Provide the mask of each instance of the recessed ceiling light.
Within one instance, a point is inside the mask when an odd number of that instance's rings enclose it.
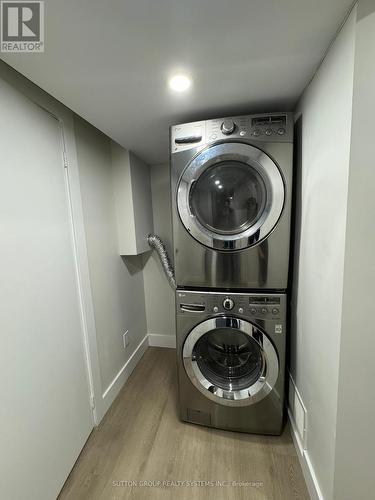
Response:
[[[177,74],[170,78],[168,84],[169,82],[169,86],[173,91],[178,92],[184,92],[188,90],[191,86],[192,81],[191,80],[188,76],[181,74]]]

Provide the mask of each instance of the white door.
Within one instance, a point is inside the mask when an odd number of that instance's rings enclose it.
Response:
[[[53,500],[58,493],[93,427],[83,343],[81,320],[65,169],[63,163],[61,131],[57,119],[21,94],[0,80],[0,336],[0,373],[1,389],[0,412],[0,498],[10,500]]]

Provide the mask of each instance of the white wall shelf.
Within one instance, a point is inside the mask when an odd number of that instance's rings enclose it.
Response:
[[[111,148],[116,209],[118,236],[118,249],[120,255],[139,255],[149,250],[147,239],[148,234],[153,233],[153,224],[152,201],[150,177],[150,167],[132,153],[128,151],[116,143],[112,141]]]

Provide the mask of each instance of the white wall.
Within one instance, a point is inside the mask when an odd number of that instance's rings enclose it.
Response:
[[[354,43],[356,16],[354,10],[334,43],[314,78],[304,93],[298,107],[297,140],[298,144],[296,174],[299,179],[298,190],[295,266],[290,371],[307,410],[306,449],[305,456],[317,478],[317,485],[325,499],[331,499],[333,494],[333,481],[339,361],[344,256],[350,144],[354,59]]]
[[[128,375],[129,367],[127,363],[142,341],[144,342],[136,355],[141,355],[147,344],[147,331],[143,276],[142,270],[143,264],[141,257],[119,257],[118,248],[112,168],[111,163],[110,139],[83,120],[76,116],[75,123],[78,161],[90,275],[101,378],[102,394],[104,398],[104,411],[107,409]],[[130,345],[124,350],[122,334],[129,329]]]
[[[148,332],[150,335],[150,344],[156,343],[160,345],[173,346],[175,342],[175,314],[174,293],[168,282],[161,265],[155,252],[148,253],[144,257],[145,264],[144,275],[145,294]],[[170,177],[168,164],[162,164],[151,168],[151,180],[152,198],[154,222],[154,230],[163,240],[171,258],[173,257],[172,246],[172,230],[171,213],[170,190]]]
[[[363,0],[359,3],[355,42],[356,46],[352,126],[345,261],[339,381],[334,500],[367,500],[375,497],[375,393],[374,389],[375,371],[374,355],[375,351],[375,332],[373,315],[375,296],[374,288],[375,278],[375,198],[374,194],[375,178],[375,146],[373,121],[375,109],[375,5],[373,0]]]

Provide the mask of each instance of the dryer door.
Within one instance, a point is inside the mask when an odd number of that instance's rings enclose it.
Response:
[[[273,345],[263,331],[246,321],[232,317],[216,317],[205,321],[196,326],[187,337],[183,349],[183,362],[187,375],[198,390],[208,398],[219,404],[229,406],[245,406],[253,404],[259,401],[269,394],[276,383],[279,372],[279,363],[277,353]]]
[[[275,226],[282,212],[285,194],[283,178],[275,162],[261,150],[247,144],[231,142],[214,145],[197,155],[185,169],[179,181],[177,193],[177,204],[180,217],[185,227],[194,238],[207,247],[224,251],[231,251],[245,248],[255,245],[268,236]]]

